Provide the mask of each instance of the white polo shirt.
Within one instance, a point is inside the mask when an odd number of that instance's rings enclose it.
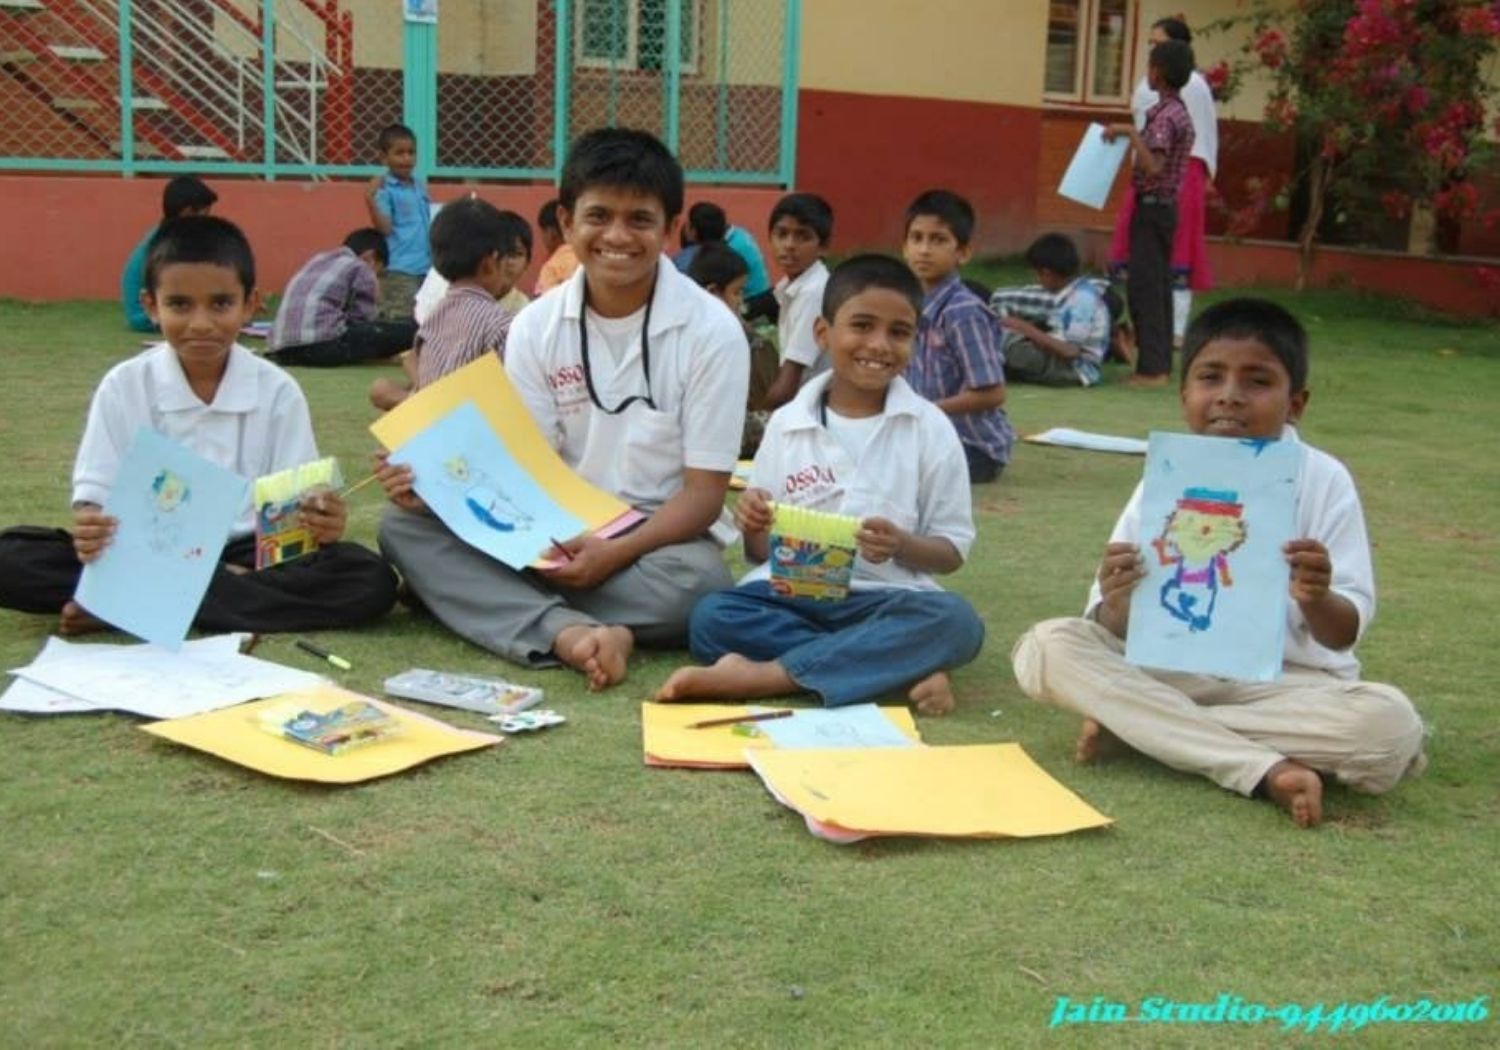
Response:
[[[253,481],[259,476],[318,459],[307,403],[293,377],[239,345],[232,346],[223,377],[212,404],[204,404],[193,391],[171,346],[162,342],[115,366],[104,377],[93,395],[73,474],[73,502],[104,504],[123,460],[140,426],[151,428],[215,464]],[[232,532],[236,536],[253,532],[253,512],[248,494]]]
[[[884,517],[912,534],[947,538],[966,560],[975,537],[967,463],[960,440],[947,414],[916,394],[902,377],[895,378],[888,389],[884,411],[857,460],[851,460],[841,444],[822,426],[820,408],[833,373],[824,373],[805,384],[794,399],[775,413],[769,422],[751,470],[750,485],[770,492],[773,500],[859,517]],[[941,590],[931,574],[912,571],[891,560],[876,565],[857,557],[851,589],[899,588]],[[760,564],[745,576],[741,583],[769,578],[769,565]]]
[[[615,416],[595,406],[588,391],[580,340],[585,274],[581,266],[568,281],[518,314],[507,338],[506,370],[539,427],[567,464],[589,482],[649,514],[681,490],[683,468],[731,473],[738,459],[749,380],[749,349],[743,326],[726,306],[661,257],[650,310],[649,341],[650,392],[656,408],[637,402]],[[589,368],[600,403],[609,410],[648,390],[639,329],[623,338],[623,353],[616,360],[605,333],[589,322]]]
[[[1358,614],[1357,642],[1373,619],[1376,604],[1374,580],[1368,537],[1360,500],[1349,471],[1334,457],[1302,442],[1294,426],[1285,427],[1282,438],[1300,445],[1302,454],[1296,489],[1295,537],[1310,538],[1322,543],[1329,553],[1333,571],[1331,590],[1352,603]],[[1298,604],[1288,601],[1284,663],[1327,670],[1343,679],[1357,680],[1360,667],[1352,646],[1343,652],[1326,648],[1314,639]],[[1110,535],[1110,542],[1139,543],[1142,486],[1139,482]],[[1091,615],[1101,600],[1097,577],[1091,588],[1085,615]]]
[[[829,270],[820,258],[794,280],[783,276],[772,289],[780,308],[778,319],[778,339],[782,360],[803,365],[806,370],[804,380],[828,368],[827,360],[818,345],[814,333],[814,322],[821,313],[825,287],[829,277]]]

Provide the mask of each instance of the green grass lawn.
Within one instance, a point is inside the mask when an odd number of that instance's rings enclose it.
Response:
[[[975,490],[980,542],[952,586],[971,598],[989,627],[985,651],[957,676],[960,711],[920,725],[931,744],[1019,741],[1045,768],[1118,822],[1109,830],[1037,841],[880,841],[840,848],[814,838],[748,774],[645,769],[641,760],[638,705],[684,657],[674,653],[638,657],[624,686],[588,696],[571,673],[517,671],[402,609],[376,628],[316,638],[354,662],[342,683],[375,694],[385,676],[415,665],[506,675],[544,688],[569,725],[362,787],[334,790],[268,779],[145,735],[124,715],[0,719],[0,1045],[11,1046],[395,1046],[754,1045],[946,1046],[1288,1044],[1273,1026],[1116,1026],[1047,1031],[1057,999],[1210,1001],[1223,992],[1264,1004],[1421,999],[1444,1003],[1500,994],[1495,880],[1500,857],[1500,675],[1495,402],[1500,398],[1500,328],[1454,325],[1387,301],[1316,292],[1288,301],[1307,323],[1315,352],[1305,438],[1344,459],[1359,481],[1375,547],[1382,608],[1361,649],[1368,677],[1401,685],[1431,725],[1429,775],[1377,800],[1330,788],[1323,827],[1303,833],[1278,811],[1136,757],[1085,769],[1070,762],[1075,719],[1025,700],[1010,675],[1009,646],[1032,621],[1080,610],[1098,550],[1140,471],[1141,460],[1022,445],[1001,483]],[[138,348],[112,304],[0,305],[0,442],[12,463],[0,522],[64,523],[71,465],[90,390],[107,368]],[[1179,424],[1174,392],[1132,392],[1113,382],[1090,392],[1012,388],[1008,408],[1021,433],[1061,424],[1133,435]],[[359,477],[371,451],[364,393],[375,367],[301,372],[323,448]],[[1368,1045],[1496,1046],[1500,1019],[1476,1024],[1381,1025],[1356,1037]],[[0,653],[9,668],[28,661],[53,627],[49,619],[0,612]],[[372,544],[381,500],[373,487],[355,498],[353,538]],[[257,655],[322,672],[285,637],[271,637]]]

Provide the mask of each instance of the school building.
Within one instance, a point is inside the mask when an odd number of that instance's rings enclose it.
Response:
[[[115,296],[119,262],[158,215],[161,179],[186,170],[206,177],[221,194],[220,212],[242,222],[256,246],[266,288],[277,289],[304,259],[365,222],[358,183],[376,172],[373,141],[381,126],[401,120],[418,131],[419,163],[439,201],[472,191],[530,217],[549,195],[570,136],[605,123],[653,129],[678,151],[690,178],[690,199],[713,198],[757,235],[776,196],[788,186],[821,192],[836,208],[835,251],[896,247],[905,203],[923,189],[945,185],[970,197],[980,214],[978,252],[1011,254],[1042,230],[1067,229],[1096,247],[1114,215],[1067,202],[1054,189],[1086,125],[1125,118],[1153,20],[1182,13],[1195,28],[1243,10],[1235,0],[710,0],[444,0],[435,7],[412,0],[0,0],[0,239],[27,248],[0,256],[0,295],[39,299]],[[1401,252],[1329,253],[1322,278],[1375,286],[1439,288],[1438,306],[1483,312],[1470,263],[1434,262]],[[1291,170],[1293,143],[1259,132],[1264,89],[1250,83],[1221,111],[1220,191],[1233,203],[1252,174]],[[1292,272],[1287,213],[1275,213],[1252,232],[1265,243],[1214,244],[1221,279],[1286,281]],[[1500,256],[1500,234],[1474,223],[1446,246],[1462,256]],[[1194,40],[1200,67],[1229,56],[1239,42],[1222,34]],[[1389,247],[1405,248],[1405,230],[1386,236]],[[1413,276],[1435,265],[1438,277]]]

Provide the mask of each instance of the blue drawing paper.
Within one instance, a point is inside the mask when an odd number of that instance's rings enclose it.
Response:
[[[900,732],[874,703],[827,709],[801,710],[789,717],[756,723],[757,729],[773,741],[777,748],[855,748],[916,746],[912,740]]]
[[[472,402],[464,402],[408,441],[389,456],[391,463],[411,465],[415,491],[438,517],[462,540],[516,570],[527,568],[552,547],[552,539],[567,540],[587,530],[584,522],[560,507],[514,459],[508,449]]]
[[[1104,125],[1092,122],[1086,130],[1058,188],[1059,195],[1099,210],[1105,206],[1112,186],[1129,145],[1128,139],[1118,135],[1111,143],[1103,140]]]
[[[229,534],[248,497],[249,481],[206,460],[144,426],[137,433],[113,483],[104,511],[118,520],[116,535],[100,557],[85,566],[74,597],[91,614],[144,640],[173,651],[179,649],[206,592]]]
[[[1293,537],[1297,478],[1301,459],[1297,445],[1289,441],[1251,440],[1151,433],[1145,469],[1140,544],[1147,571],[1132,596],[1125,658],[1138,666],[1201,673],[1242,680],[1271,681],[1281,674],[1287,613],[1289,570],[1281,547]]]

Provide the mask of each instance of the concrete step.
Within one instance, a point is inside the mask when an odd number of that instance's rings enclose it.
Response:
[[[179,144],[174,147],[183,156],[189,159],[200,160],[220,160],[229,158],[229,154],[224,150],[216,146],[206,145],[183,145]]]
[[[139,96],[131,99],[131,107],[133,112],[154,111],[160,111],[168,109],[168,105],[158,98],[147,96]]]
[[[49,48],[56,56],[67,61],[82,62],[103,62],[106,58],[105,53],[96,48],[88,46],[50,44]]]
[[[21,65],[36,61],[36,55],[29,50],[22,48],[17,50],[5,51],[0,51],[0,63]]]
[[[52,104],[55,109],[71,112],[88,112],[102,109],[101,105],[95,100],[83,97],[57,97],[52,99]]]
[[[7,10],[19,13],[33,12],[42,10],[44,6],[39,0],[0,0],[0,10]]]

